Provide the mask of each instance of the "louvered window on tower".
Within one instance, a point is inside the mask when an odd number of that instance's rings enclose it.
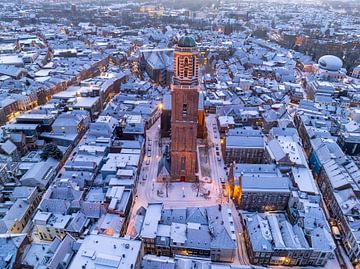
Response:
[[[188,105],[187,104],[183,104],[182,114],[184,118],[185,116],[186,118],[188,111]]]
[[[181,75],[180,74],[180,58],[178,58],[177,61],[177,76]]]
[[[184,78],[188,78],[189,69],[188,64],[189,66],[189,60],[186,56],[184,59]]]

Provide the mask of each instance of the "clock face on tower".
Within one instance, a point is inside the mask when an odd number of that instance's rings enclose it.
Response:
[[[197,136],[199,91],[198,68],[198,52],[195,40],[189,36],[184,36],[179,41],[174,53],[174,70],[173,83],[171,87],[172,93],[171,131],[171,176],[174,181],[195,181],[197,154],[196,152],[197,148],[196,142]]]

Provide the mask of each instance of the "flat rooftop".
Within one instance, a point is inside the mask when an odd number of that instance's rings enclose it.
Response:
[[[137,241],[123,238],[117,238],[100,235],[90,235],[84,238],[79,250],[70,265],[68,269],[77,269],[82,268],[82,266],[86,264],[86,269],[113,268],[121,269],[134,268],[136,267],[141,248],[141,241]]]

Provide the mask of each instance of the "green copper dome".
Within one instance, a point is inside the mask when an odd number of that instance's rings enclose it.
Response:
[[[196,43],[194,38],[191,36],[190,36],[184,35],[186,36],[182,36],[178,42],[178,46],[181,47],[196,47]]]

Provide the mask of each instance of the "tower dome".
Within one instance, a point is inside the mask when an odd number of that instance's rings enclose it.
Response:
[[[181,47],[196,47],[196,43],[194,38],[191,36],[185,35],[181,37],[178,42],[178,46]]]
[[[343,63],[341,59],[336,56],[332,55],[325,55],[321,57],[320,58],[318,61],[319,67],[322,69],[329,71],[340,71],[343,65]]]

